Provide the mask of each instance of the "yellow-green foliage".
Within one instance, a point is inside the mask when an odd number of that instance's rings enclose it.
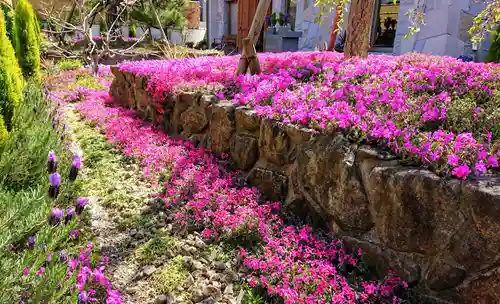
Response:
[[[81,73],[76,76],[76,83],[79,87],[83,87],[96,90],[100,90],[104,89],[104,86],[99,83],[96,77],[88,73],[84,72],[85,73]]]
[[[175,245],[175,239],[167,235],[158,235],[151,239],[143,245],[138,248],[137,252],[137,260],[142,264],[149,264],[154,262],[161,257],[167,253],[167,250],[172,249]]]
[[[14,13],[12,8],[8,5],[0,2],[0,6],[2,9],[5,20],[7,35],[10,40],[13,41],[13,38],[12,34],[13,30],[13,23]]]
[[[0,113],[3,117],[2,124],[6,126],[7,130],[11,130],[11,124],[14,113],[14,111],[21,101],[22,95],[23,78],[15,56],[15,53],[10,41],[7,37],[5,20],[3,14],[0,14]]]
[[[0,151],[1,151],[5,143],[8,138],[9,133],[8,132],[5,126],[5,124],[2,115],[0,115]]]
[[[40,78],[40,48],[39,44],[40,42],[39,27],[36,20],[37,20],[31,5],[27,0],[18,0],[15,10],[15,18],[14,25],[15,29],[16,49],[16,54],[23,73],[25,77],[33,77],[37,79]]]
[[[168,266],[159,271],[154,274],[152,279],[154,287],[157,291],[162,293],[166,293],[170,292],[183,285],[183,284],[187,278],[188,271],[183,266],[182,256],[178,256],[170,261]]]
[[[74,70],[78,69],[83,67],[82,63],[77,59],[63,59],[58,62],[57,65],[58,68],[63,71]]]

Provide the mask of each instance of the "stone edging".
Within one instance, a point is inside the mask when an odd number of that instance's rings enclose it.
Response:
[[[145,90],[147,79],[112,67],[115,78],[111,87],[111,95],[117,103],[137,110],[142,117],[154,121],[170,134],[178,135],[209,148],[214,153],[228,153],[233,169],[244,170],[250,184],[256,186],[269,200],[279,200],[295,214],[328,228],[343,238],[348,246],[360,247],[379,273],[386,273],[389,268],[399,273],[402,278],[428,295],[456,303],[500,303],[500,182],[498,178],[463,182],[441,178],[426,169],[405,166],[396,158],[372,147],[352,144],[341,134],[323,135],[308,129],[259,118],[253,110],[225,101],[217,102],[215,96],[192,92],[182,92],[170,100],[164,115],[159,114],[152,105],[152,96]]]

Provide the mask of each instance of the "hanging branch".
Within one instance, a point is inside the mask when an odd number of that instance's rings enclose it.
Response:
[[[134,5],[133,0],[128,3],[121,2],[118,14],[109,27],[106,28],[106,32],[101,38],[100,48],[92,35],[92,22],[96,16],[101,14],[107,7],[102,4],[105,2],[98,2],[89,11],[86,9],[84,1],[74,0],[77,4],[76,9],[78,10],[80,18],[80,27],[69,22],[54,17],[42,10],[42,15],[62,29],[63,33],[79,33],[83,36],[86,43],[84,50],[84,60],[92,65],[94,73],[97,74],[100,61],[106,56],[113,57],[117,55],[129,56],[128,52],[142,42],[148,33],[149,29],[145,31],[141,38],[125,49],[115,49],[111,47],[111,42],[119,38],[115,30],[124,13],[129,5]],[[59,52],[64,58],[77,58],[81,56],[70,48],[63,48],[62,46],[54,45],[55,50]],[[54,32],[49,30],[49,33]]]

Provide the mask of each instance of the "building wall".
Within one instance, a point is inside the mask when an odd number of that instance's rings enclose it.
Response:
[[[299,31],[302,32],[302,36],[299,40],[299,50],[312,50],[316,47],[321,47],[328,44],[335,14],[335,11],[325,14],[320,25],[317,21],[316,23],[316,18],[318,14],[318,8],[314,6],[315,0],[296,0],[297,5],[295,27],[295,31]],[[279,13],[280,12],[285,12],[286,8],[286,4],[285,0],[273,0],[273,12]]]
[[[473,19],[486,5],[480,2],[477,3],[473,0],[419,0],[409,1],[401,1],[400,15],[394,50],[394,54],[398,55],[411,51],[433,54],[434,55],[446,55],[456,57],[463,55],[473,55],[479,62],[485,59],[490,44],[488,36],[477,51],[472,51],[472,44],[469,37],[468,30],[472,24]],[[425,12],[426,25],[421,28],[421,31],[409,39],[403,39],[409,25],[409,19],[403,15],[409,9],[419,6],[425,4],[424,10]]]
[[[485,59],[490,44],[488,36],[477,51],[472,51],[472,44],[468,34],[468,30],[472,24],[472,19],[485,7],[484,3],[473,0],[401,0],[397,30],[393,54],[398,55],[410,52],[418,52],[436,55],[446,55],[456,57],[463,55],[473,55],[479,62]],[[318,24],[315,19],[319,9],[313,6],[314,0],[297,0],[297,6],[295,30],[304,32],[299,42],[299,50],[310,50],[329,41],[335,11],[324,16],[322,24]],[[420,5],[425,5],[425,18],[426,24],[422,26],[420,32],[406,39],[404,37],[410,24],[408,17],[403,15],[410,9],[415,8]],[[285,0],[273,0],[273,12],[285,11]]]
[[[208,3],[208,16],[207,20],[208,34],[208,41],[209,47],[216,39],[219,43],[224,33],[225,25],[226,20],[227,21],[228,17],[225,13],[225,8],[226,4],[224,0],[206,0],[211,2]]]

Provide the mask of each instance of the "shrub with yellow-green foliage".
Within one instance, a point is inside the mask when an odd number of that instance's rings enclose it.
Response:
[[[2,10],[5,19],[6,29],[7,35],[10,40],[13,41],[13,35],[12,37],[13,30],[13,26],[14,12],[11,6],[7,5],[6,3],[0,2],[0,6]]]
[[[40,78],[40,35],[38,22],[31,4],[26,0],[19,0],[16,5],[15,10],[15,18],[14,22],[15,32],[15,38],[16,54],[23,73],[25,77],[29,77]]]
[[[21,71],[18,65],[14,50],[11,43],[6,34],[6,24],[3,14],[0,14],[0,116],[2,117],[0,129],[0,137],[6,136],[3,127],[10,131],[13,116],[16,108],[19,104],[22,98],[22,92],[23,80]]]
[[[9,134],[5,125],[2,115],[0,115],[0,152],[4,146],[6,141],[7,141]]]

